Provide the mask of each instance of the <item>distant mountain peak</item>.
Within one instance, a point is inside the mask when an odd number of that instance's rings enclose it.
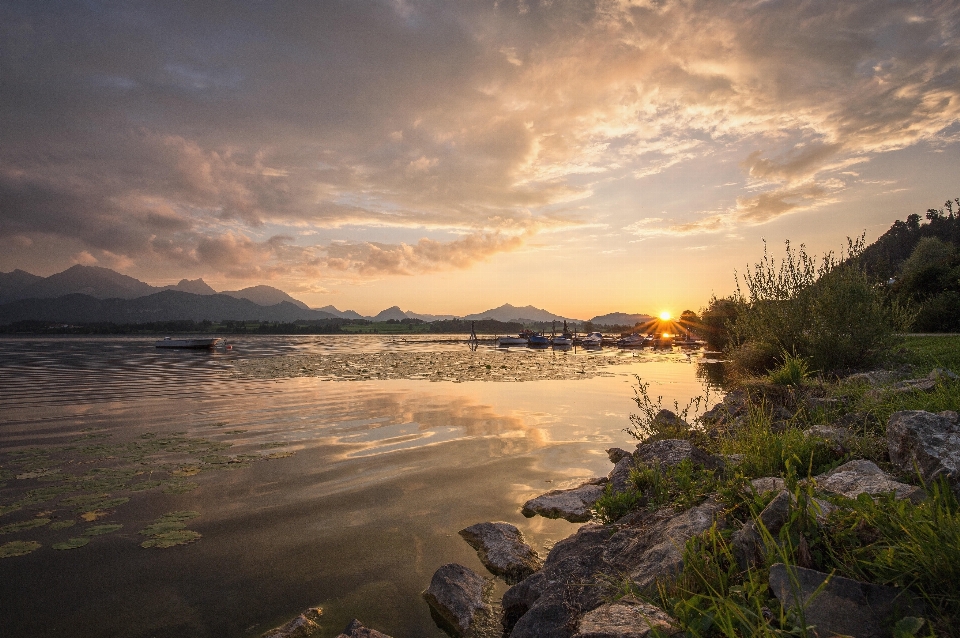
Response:
[[[182,279],[174,286],[168,288],[170,289],[193,293],[194,294],[206,295],[217,294],[214,289],[204,282],[202,278],[199,278],[194,280]]]

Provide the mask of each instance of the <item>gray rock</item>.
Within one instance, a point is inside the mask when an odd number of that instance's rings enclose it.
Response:
[[[585,614],[580,621],[579,628],[572,638],[646,638],[652,635],[673,635],[677,633],[675,622],[667,613],[655,606],[632,597],[626,597],[614,602],[605,604]]]
[[[889,637],[891,633],[890,619],[898,616],[922,614],[922,607],[917,600],[901,589],[865,583],[808,569],[797,567],[788,568],[780,563],[771,566],[769,586],[785,609],[798,609],[802,606],[804,613],[803,624],[814,627],[820,636],[845,635],[860,638]],[[817,590],[829,577],[829,580],[818,593]]]
[[[893,477],[883,471],[873,462],[866,460],[853,460],[816,477],[817,487],[824,491],[844,496],[848,498],[855,498],[860,494],[865,493],[874,496],[894,492],[897,499],[909,499],[914,502],[919,502],[925,498],[925,493],[921,488],[896,481]]]
[[[434,573],[429,588],[422,594],[434,611],[459,635],[467,635],[479,615],[492,615],[492,607],[484,601],[484,595],[488,583],[483,577],[466,567],[452,562],[441,567]]]
[[[554,490],[527,501],[522,508],[522,514],[528,518],[538,515],[551,519],[562,518],[571,522],[585,522],[590,520],[592,515],[591,509],[598,499],[604,494],[605,486],[600,482],[606,479],[594,479],[575,488],[567,490]]]
[[[887,440],[890,460],[905,472],[914,472],[916,467],[925,481],[929,483],[941,475],[946,477],[956,493],[960,496],[960,427],[951,419],[924,411],[911,411],[899,411],[890,416],[887,426]]]
[[[960,376],[953,372],[947,369],[941,368],[934,368],[930,373],[927,378],[933,380],[942,380],[940,379],[955,380],[960,379]]]
[[[709,529],[714,523],[722,508],[719,504],[710,501],[678,514],[668,509],[659,511],[643,524],[620,530],[610,538],[603,552],[603,560],[611,573],[627,575],[641,589],[652,587],[658,582],[666,582],[679,574],[683,567],[682,554],[687,540]]]
[[[694,446],[690,441],[681,439],[667,439],[663,440],[638,444],[634,457],[639,461],[649,466],[655,466],[668,467],[677,465],[686,460],[690,460],[695,464],[709,469],[718,470],[722,469],[724,464],[723,459],[708,453]]]
[[[373,629],[367,628],[358,620],[354,618],[347,626],[342,633],[335,638],[392,638],[383,633]]]
[[[549,553],[542,569],[506,591],[502,599],[505,629],[510,638],[568,638],[573,634],[577,619],[585,612],[599,607],[603,602],[603,589],[597,581],[597,575],[603,566],[603,550],[615,527],[589,524],[583,526],[573,535],[557,543]]]
[[[524,542],[523,535],[517,527],[505,522],[487,522],[476,524],[459,531],[459,533],[477,552],[481,561],[491,573],[503,577],[506,582],[510,584],[518,582],[539,569],[543,561],[531,547]]]
[[[755,521],[750,520],[731,536],[731,549],[741,570],[746,570],[749,566],[754,565],[762,560],[765,546],[763,534]],[[790,492],[784,489],[767,505],[757,518],[770,535],[775,539],[789,519],[794,500]]]
[[[272,629],[262,634],[262,638],[308,638],[315,635],[320,629],[318,622],[324,611],[319,607],[307,609],[295,618],[282,626]]]
[[[938,413],[938,416],[945,418],[956,424],[960,421],[960,416],[956,411],[950,410],[945,410]]]
[[[851,431],[844,427],[836,426],[829,426],[820,424],[811,427],[804,431],[804,435],[821,438],[839,446],[845,448],[854,435]]]
[[[611,485],[614,493],[618,493],[626,491],[630,488],[631,483],[630,478],[631,473],[636,466],[636,462],[633,456],[628,454],[627,456],[617,461],[615,466],[608,476],[608,480]]]
[[[625,458],[633,455],[629,452],[620,448],[611,448],[606,450],[610,462],[615,464]]]
[[[928,378],[926,379],[912,379],[899,382],[892,385],[890,389],[894,394],[907,394],[917,392],[929,392],[936,388],[937,380]]]
[[[873,386],[877,386],[887,384],[893,382],[897,377],[896,372],[885,370],[874,371],[859,373],[851,375],[845,378],[844,381],[852,383],[861,383]]]
[[[655,425],[659,428],[665,431],[670,431],[678,433],[689,431],[691,426],[672,411],[665,409],[661,409],[655,416],[653,420]]]
[[[780,492],[786,488],[785,479],[778,477],[762,477],[751,480],[751,484],[758,494],[763,494],[767,492]]]

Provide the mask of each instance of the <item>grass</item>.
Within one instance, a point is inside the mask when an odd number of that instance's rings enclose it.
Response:
[[[803,608],[783,607],[768,587],[770,567],[782,562],[788,570],[798,566],[907,590],[927,602],[925,618],[896,618],[890,634],[898,638],[910,636],[960,636],[956,618],[960,617],[960,504],[945,482],[924,486],[929,496],[918,504],[886,497],[849,499],[817,493],[838,507],[825,517],[814,500],[816,481],[802,481],[855,458],[868,458],[893,472],[886,455],[885,425],[890,415],[899,410],[960,410],[960,380],[941,378],[930,392],[899,393],[888,387],[872,387],[864,383],[800,382],[807,390],[841,399],[830,411],[798,409],[793,418],[774,427],[772,412],[762,399],[750,405],[744,417],[712,438],[707,428],[679,433],[712,453],[726,455],[729,462],[723,474],[695,473],[690,465],[665,469],[638,466],[632,475],[628,494],[607,494],[596,504],[596,518],[609,523],[638,508],[691,507],[711,493],[725,506],[727,528],[714,528],[686,543],[683,573],[676,582],[662,584],[653,602],[674,615],[686,635],[704,638],[746,636],[814,636],[805,621]],[[960,371],[960,337],[911,337],[904,356],[915,366],[915,377],[923,377],[934,366]],[[757,517],[774,494],[758,495],[749,489],[750,478],[780,476],[795,496],[788,523],[775,535],[764,529]],[[763,559],[741,571],[731,546],[731,533],[742,523],[752,520],[763,536]],[[815,423],[833,425],[848,419],[851,438],[842,445],[803,432]],[[651,439],[674,434],[651,427],[658,403],[643,399],[645,387],[636,393],[643,415],[634,420]],[[620,583],[616,591],[649,596],[649,592],[631,591],[629,583]],[[900,473],[900,480],[919,484],[918,477]],[[770,377],[754,383],[777,386]],[[784,391],[773,391],[766,396],[779,397]]]
[[[960,336],[954,335],[932,336],[915,336],[907,335],[903,341],[903,352],[908,362],[918,366],[929,368],[938,367],[948,368],[960,374]]]

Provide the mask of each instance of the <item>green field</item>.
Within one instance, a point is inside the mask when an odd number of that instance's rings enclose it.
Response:
[[[904,339],[903,345],[905,349],[908,362],[917,365],[932,367],[941,367],[948,368],[954,371],[960,372],[960,335],[915,336],[907,335]]]

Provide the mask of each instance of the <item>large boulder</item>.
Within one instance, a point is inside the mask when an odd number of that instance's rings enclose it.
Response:
[[[722,458],[710,454],[694,446],[690,441],[682,439],[666,439],[638,444],[634,457],[638,461],[649,466],[671,467],[688,460],[696,465],[715,470],[722,470],[724,463]]]
[[[887,440],[890,460],[905,472],[912,473],[917,468],[925,481],[929,482],[941,476],[945,477],[953,487],[955,493],[960,494],[960,426],[951,418],[923,411],[910,410],[893,413],[887,423]]]
[[[592,516],[591,508],[604,493],[606,479],[592,479],[575,488],[566,490],[554,490],[529,500],[522,507],[522,514],[528,518],[538,515],[553,519],[560,518],[573,522],[588,522]]]
[[[646,638],[650,636],[674,635],[677,631],[674,620],[662,610],[655,606],[632,597],[627,597],[605,604],[585,614],[580,621],[578,630],[572,638]]]
[[[608,476],[608,481],[611,486],[613,493],[621,493],[629,490],[631,486],[630,476],[636,465],[636,461],[632,455],[620,458],[616,463],[613,469]]]
[[[506,591],[502,599],[505,629],[510,638],[569,638],[574,632],[578,618],[585,612],[599,607],[603,602],[603,590],[596,578],[603,565],[603,550],[615,527],[589,524],[583,526],[573,535],[557,543],[549,553],[542,569]]]
[[[875,638],[891,636],[892,619],[904,616],[917,616],[922,614],[922,605],[905,590],[867,583],[798,567],[787,567],[780,562],[770,568],[769,586],[786,611],[803,609],[803,625],[815,627],[816,635],[824,636],[843,635],[855,638]]]
[[[466,636],[481,615],[492,615],[492,607],[485,601],[484,596],[488,583],[483,577],[466,567],[455,563],[451,563],[441,567],[434,573],[430,585],[423,595],[426,600],[447,629],[457,635]]]
[[[287,623],[279,627],[270,630],[262,634],[262,638],[308,638],[315,635],[319,632],[320,628],[318,621],[322,617],[323,611],[320,607],[309,608]]]
[[[640,589],[647,589],[659,582],[665,582],[679,574],[683,566],[682,554],[687,540],[709,529],[714,523],[722,508],[719,504],[709,501],[701,505],[679,513],[666,509],[658,511],[641,524],[619,530],[607,542],[602,556],[605,566],[610,573],[627,575]]]
[[[347,626],[336,638],[392,638],[389,636],[376,630],[365,627],[358,619],[353,619]]]
[[[921,488],[896,481],[893,477],[883,471],[873,462],[866,460],[853,460],[825,473],[815,477],[818,489],[852,499],[863,493],[873,496],[889,493],[894,493],[897,499],[909,499],[914,502],[920,502],[926,495]]]
[[[476,524],[459,531],[460,536],[477,551],[481,561],[488,570],[495,575],[502,576],[507,583],[513,584],[532,574],[542,566],[543,561],[535,551],[524,542],[523,535],[517,527],[505,522],[487,522]]]
[[[730,544],[732,552],[741,570],[745,570],[749,567],[756,564],[762,560],[765,547],[764,539],[766,536],[758,525],[758,521],[772,538],[776,538],[783,526],[788,522],[794,502],[793,496],[790,491],[783,489],[764,509],[758,516],[756,521],[751,520],[746,523],[731,536]]]

